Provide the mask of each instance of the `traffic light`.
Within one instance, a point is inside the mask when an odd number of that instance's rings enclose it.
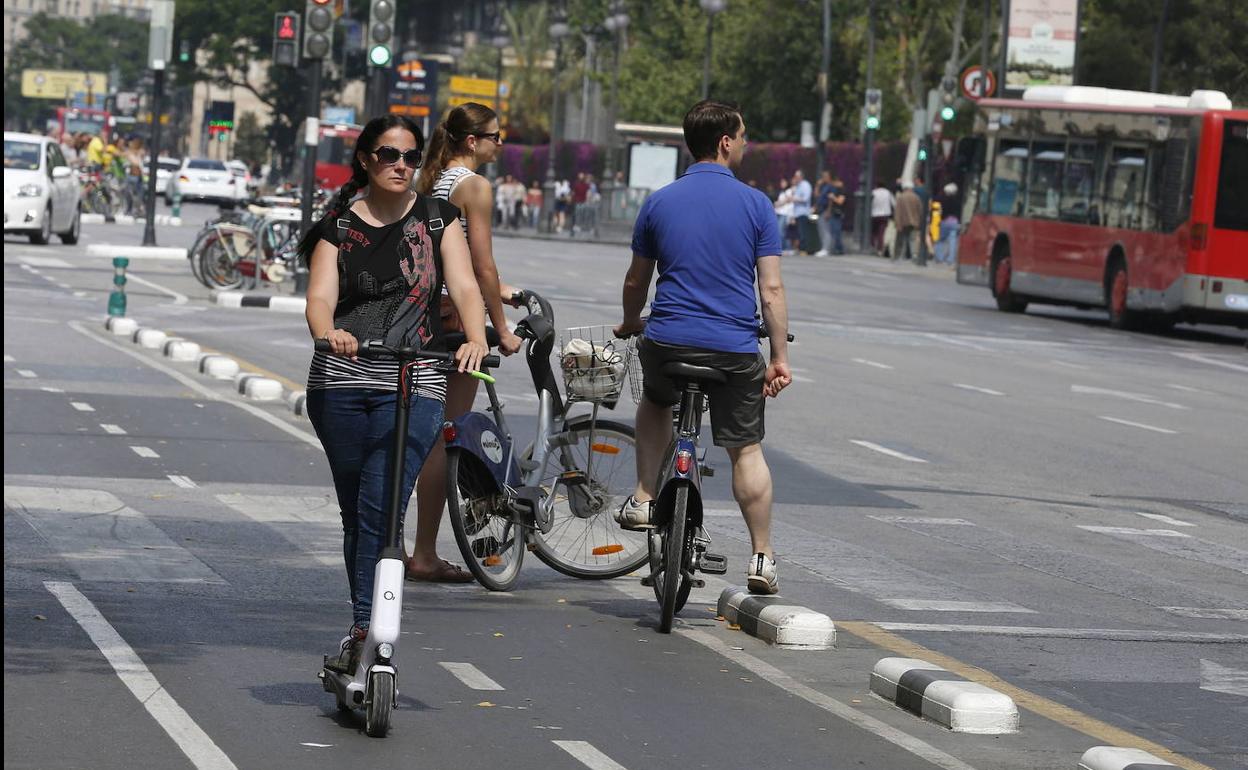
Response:
[[[370,0],[369,22],[366,35],[366,48],[369,66],[384,67],[389,65],[393,58],[393,42],[395,26],[395,0]]]
[[[942,79],[941,88],[941,103],[940,116],[942,121],[949,122],[953,120],[956,116],[955,104],[957,97],[956,91],[957,85],[955,78],[951,76],[946,76]]]
[[[880,89],[867,89],[865,103],[865,130],[875,131],[879,130],[881,122],[882,102],[882,93]]]
[[[179,56],[179,62],[184,63],[189,62],[191,58],[191,51],[189,41],[185,40],[180,41]]]
[[[280,12],[275,14],[273,52],[272,59],[274,66],[289,66],[293,67],[298,65],[298,49],[300,18],[296,12]]]
[[[926,140],[920,140],[917,153],[917,160],[921,162],[926,161],[928,157],[928,152]]]
[[[303,46],[302,50],[304,59],[325,59],[329,54],[332,47],[332,30],[334,23],[334,16],[332,8],[332,0],[307,0],[305,4]]]

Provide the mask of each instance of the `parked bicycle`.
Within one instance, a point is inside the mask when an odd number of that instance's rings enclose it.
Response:
[[[591,327],[569,330],[560,354],[568,398],[562,398],[550,360],[556,340],[553,309],[546,300],[532,291],[522,291],[519,298],[530,313],[516,325],[516,334],[527,340],[525,356],[538,398],[535,441],[518,453],[494,385],[487,383],[488,414],[473,411],[445,424],[450,519],[459,549],[473,576],[489,590],[506,591],[516,585],[525,552],[531,549],[541,561],[563,574],[584,579],[613,578],[636,570],[647,561],[646,541],[641,534],[621,530],[613,521],[613,512],[633,489],[635,441],[632,426],[598,417],[601,407],[612,408],[619,398],[632,344],[611,338],[609,327]],[[571,414],[576,404],[589,404],[590,413]]]
[[[205,224],[188,253],[192,274],[205,286],[216,289],[228,289],[240,286],[250,277],[256,286],[261,279],[279,285],[295,272],[301,215],[299,210],[281,207],[270,208],[252,205],[243,211],[229,210]]]

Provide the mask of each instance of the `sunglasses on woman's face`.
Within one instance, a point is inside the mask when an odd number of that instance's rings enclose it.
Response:
[[[389,146],[380,146],[370,153],[375,156],[380,163],[387,166],[396,165],[401,158],[408,168],[417,168],[420,164],[422,155],[420,149],[414,149],[406,151],[401,151],[396,148]]]
[[[500,130],[496,132],[488,133],[475,133],[471,135],[479,138],[488,139],[497,144],[502,144],[502,134]]]

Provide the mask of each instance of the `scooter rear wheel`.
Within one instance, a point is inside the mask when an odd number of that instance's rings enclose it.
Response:
[[[395,701],[395,684],[394,677],[388,673],[380,672],[371,675],[369,688],[370,696],[366,705],[366,734],[372,737],[385,737],[389,729],[391,714],[393,710]]]

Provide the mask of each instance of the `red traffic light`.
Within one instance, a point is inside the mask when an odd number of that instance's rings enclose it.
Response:
[[[281,15],[276,37],[280,40],[295,40],[297,37],[297,31],[295,25],[295,15]]]

